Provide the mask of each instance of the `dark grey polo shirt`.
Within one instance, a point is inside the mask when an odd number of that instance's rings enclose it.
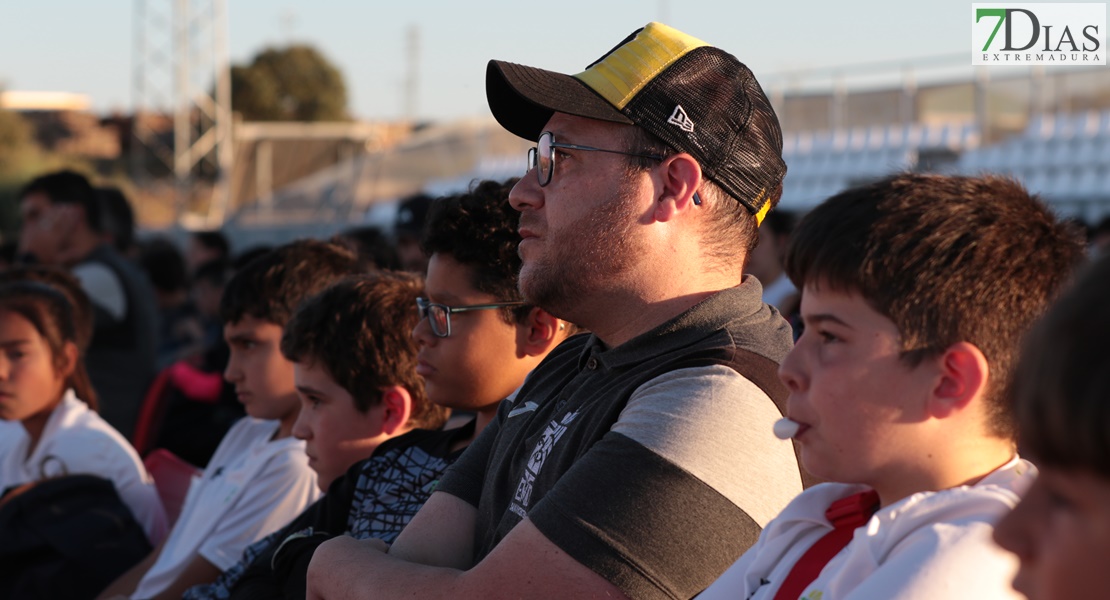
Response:
[[[790,327],[777,312],[762,303],[759,283],[749,276],[743,285],[717,293],[669,322],[618,347],[608,349],[593,335],[580,335],[563,343],[532,373],[513,403],[504,402],[498,415],[441,481],[439,489],[478,507],[476,560],[480,560],[525,517],[560,548],[635,598],[689,598],[707,586],[756,540],[762,526],[802,489],[792,445],[776,440],[771,432],[786,391],[777,378],[777,366],[792,345]]]

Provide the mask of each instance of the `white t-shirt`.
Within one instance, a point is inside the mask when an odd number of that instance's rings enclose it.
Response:
[[[245,417],[237,422],[224,437],[202,475],[193,481],[187,494],[180,516],[158,558],[145,575],[132,596],[136,598],[150,598],[163,591],[198,554],[223,572],[237,562],[245,547],[285,525],[319,497],[315,472],[308,466],[304,442],[291,437],[271,441],[279,426],[279,422]]]
[[[851,542],[825,566],[816,580],[807,586],[800,600],[854,600],[1023,599],[1010,585],[1019,565],[1016,558],[995,545],[991,538],[995,523],[1015,506],[1037,475],[1034,465],[1016,457],[974,485],[915,494],[878,511],[867,524],[857,529]],[[827,483],[805,490],[765,528],[756,544],[703,593],[697,600],[737,599],[762,600],[772,599],[797,561],[816,541],[833,528],[824,515],[831,502],[868,489],[859,485]]]
[[[99,476],[112,482],[123,503],[129,508],[153,546],[161,543],[167,531],[167,520],[153,481],[134,449],[127,440],[75,395],[73,390],[67,390],[59,406],[51,413],[36,447],[29,453],[31,438],[20,422],[0,421],[0,490],[11,486],[58,476],[84,474]]]

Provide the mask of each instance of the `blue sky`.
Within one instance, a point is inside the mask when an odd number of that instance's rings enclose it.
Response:
[[[416,25],[420,40],[418,117],[440,119],[487,114],[482,84],[487,59],[499,58],[565,72],[577,72],[644,23],[658,19],[735,54],[762,78],[782,71],[956,54],[969,51],[971,2],[947,0],[917,1],[843,0],[839,2],[748,2],[721,0],[560,0],[556,1],[450,0],[320,0],[295,2],[279,0],[228,0],[231,61],[244,62],[265,46],[293,41],[314,44],[345,73],[353,115],[367,119],[389,119],[401,115],[407,31]],[[0,0],[0,84],[8,89],[80,92],[91,96],[96,110],[127,109],[132,103],[133,2],[129,0]],[[173,0],[157,0],[169,7]]]

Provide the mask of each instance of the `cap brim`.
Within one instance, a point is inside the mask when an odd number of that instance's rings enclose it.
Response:
[[[497,121],[508,131],[527,140],[536,141],[554,112],[619,123],[632,124],[630,120],[580,80],[572,76],[508,62],[491,60],[487,68],[486,86],[487,100],[492,113]]]

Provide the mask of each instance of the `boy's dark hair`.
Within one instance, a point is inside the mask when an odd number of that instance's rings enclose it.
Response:
[[[244,250],[231,259],[231,263],[233,270],[237,271],[241,270],[254,260],[271,252],[275,248],[266,244],[259,244]]]
[[[426,225],[427,217],[429,211],[434,202],[432,197],[424,193],[417,193],[402,199],[399,204],[393,230],[396,236],[408,236],[412,238],[421,238]]]
[[[447,410],[428,401],[423,381],[416,372],[417,346],[411,334],[419,319],[414,302],[423,292],[423,285],[419,277],[385,271],[343,279],[305,302],[287,324],[281,342],[281,352],[290,361],[322,365],[333,380],[350,393],[358,410],[364,413],[381,402],[380,389],[398,384],[408,390],[412,400],[412,412],[409,423],[416,427],[435,430],[446,421]]]
[[[221,288],[226,285],[233,272],[230,262],[226,259],[213,259],[204,262],[199,265],[193,275],[193,283],[206,282],[214,287]]]
[[[138,261],[154,288],[163,293],[171,293],[184,290],[188,287],[188,278],[185,258],[176,245],[166,237],[155,237],[142,242]]]
[[[21,201],[29,195],[39,193],[46,195],[53,204],[78,204],[83,208],[86,222],[90,229],[96,232],[103,232],[100,203],[94,189],[86,177],[72,170],[62,170],[37,177],[23,187],[16,197]]]
[[[196,231],[190,234],[198,243],[206,248],[219,252],[221,257],[230,257],[230,245],[228,239],[222,231],[215,230],[209,231]]]
[[[493,296],[500,302],[521,301],[522,297],[518,288],[518,278],[522,262],[516,250],[521,240],[517,230],[519,215],[508,202],[508,195],[517,179],[502,182],[486,180],[473,185],[469,192],[439,199],[433,203],[426,221],[422,246],[428,256],[438,253],[451,256],[456,261],[469,267],[471,272],[471,284],[476,290]],[[510,324],[518,322],[529,314],[531,306],[500,309],[505,320]]]
[[[228,283],[221,298],[220,317],[226,323],[235,323],[247,316],[284,326],[300,303],[343,277],[360,273],[357,258],[353,252],[338,245],[316,240],[300,240],[279,247],[253,260],[234,275]]]
[[[901,336],[903,361],[911,367],[961,341],[972,343],[985,354],[992,381],[986,395],[990,433],[1010,439],[1017,435],[1010,405],[1009,379],[1024,334],[1047,307],[1085,255],[1083,243],[1077,233],[1056,219],[1047,206],[1015,181],[997,176],[976,177],[900,174],[835,195],[808,214],[794,231],[784,268],[799,290],[808,284],[861,295],[874,309],[894,322]]]
[[[1013,384],[1021,450],[1039,464],[1090,470],[1110,479],[1110,382],[1110,350],[1107,346],[1110,328],[1110,257],[1104,257],[1088,267],[1029,334],[1015,372]]]
[[[397,270],[401,269],[400,259],[393,243],[389,238],[380,228],[373,226],[361,226],[346,230],[339,235],[337,240],[351,245],[353,250],[358,254],[367,270],[374,269]]]

